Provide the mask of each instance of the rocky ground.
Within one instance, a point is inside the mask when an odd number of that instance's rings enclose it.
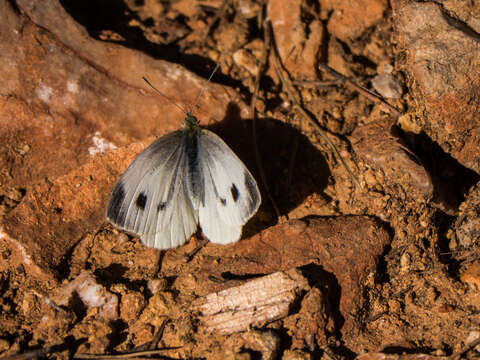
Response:
[[[480,111],[480,6],[465,1],[419,2],[399,0],[282,1],[230,0],[138,0],[87,2],[70,1],[0,0],[0,62],[1,66],[0,127],[0,355],[2,359],[123,357],[174,359],[323,359],[475,358],[480,355],[480,187]],[[156,138],[182,126],[183,113],[142,82],[145,75],[163,93],[184,107],[191,106],[218,61],[220,67],[194,110],[202,125],[219,134],[247,165],[257,179],[264,199],[260,210],[244,228],[242,240],[226,247],[205,242],[200,231],[183,247],[164,251],[144,247],[138,238],[113,228],[105,219],[105,209],[114,184],[131,161]]]

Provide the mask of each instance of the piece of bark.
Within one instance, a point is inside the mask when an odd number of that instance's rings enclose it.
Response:
[[[308,282],[297,269],[293,269],[285,272],[279,272],[250,281],[242,285],[223,290],[219,292],[210,294],[199,300],[195,306],[201,314],[200,318],[203,324],[211,331],[216,331],[224,335],[246,330],[252,326],[259,327],[270,322],[280,319],[288,315],[290,307],[300,292],[309,289]]]

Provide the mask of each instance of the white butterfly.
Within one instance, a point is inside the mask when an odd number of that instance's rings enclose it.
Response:
[[[261,197],[255,180],[246,167],[221,138],[210,131],[199,127],[198,120],[188,111],[182,129],[168,134],[155,141],[136,158],[121,177],[114,189],[107,210],[107,218],[115,226],[139,235],[143,243],[148,246],[163,249],[174,247],[184,244],[196,230],[199,223],[205,236],[214,243],[227,244],[239,240],[243,226],[257,211],[261,202]]]

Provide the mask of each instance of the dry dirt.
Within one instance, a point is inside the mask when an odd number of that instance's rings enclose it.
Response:
[[[0,65],[2,76],[0,99],[0,358],[88,358],[133,352],[137,358],[186,359],[329,359],[474,358],[480,357],[480,107],[480,7],[473,2],[450,0],[440,2],[393,0],[264,0],[134,0],[93,2],[71,1],[0,0]],[[155,94],[142,80],[143,75],[180,106],[191,106],[218,61],[220,67],[194,110],[202,125],[219,134],[247,165],[259,182],[263,200],[260,210],[244,228],[242,240],[226,247],[209,243],[199,232],[184,246],[164,252],[144,247],[138,238],[113,228],[105,219],[105,208],[115,182],[131,161],[156,138],[182,126],[183,115],[173,104]],[[254,98],[255,116],[249,108]],[[259,93],[254,95],[258,75]]]

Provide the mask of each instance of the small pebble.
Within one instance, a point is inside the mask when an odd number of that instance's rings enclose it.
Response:
[[[398,99],[402,96],[402,90],[401,86],[391,73],[383,73],[374,77],[371,81],[374,88],[379,94],[385,98]]]

